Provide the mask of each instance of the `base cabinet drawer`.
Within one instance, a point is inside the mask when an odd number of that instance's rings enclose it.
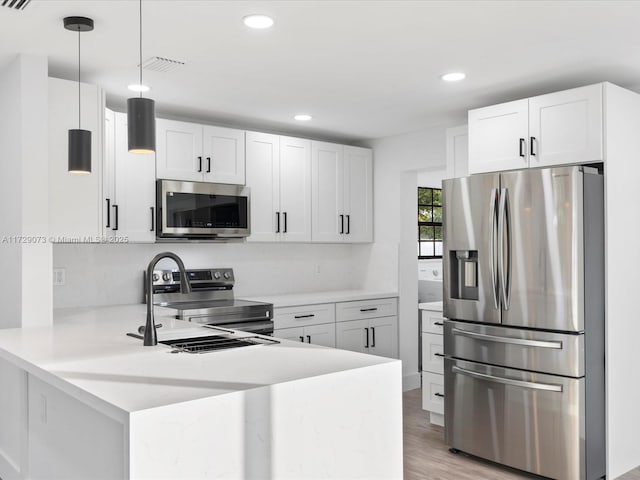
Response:
[[[422,408],[433,413],[444,414],[444,376],[441,374],[436,374],[428,372],[422,372]]]
[[[360,301],[342,302],[336,304],[336,322],[366,319],[378,317],[394,316],[397,315],[397,298],[387,298],[385,299],[380,299]]]
[[[443,374],[444,370],[443,336],[434,334],[424,333],[422,335],[422,370],[425,371],[438,374]]]
[[[335,304],[334,303],[322,304],[306,305],[291,307],[274,308],[274,328],[279,329],[330,323],[335,322]]]
[[[422,333],[443,334],[443,323],[444,319],[441,311],[439,312],[427,310],[421,310],[422,329]]]

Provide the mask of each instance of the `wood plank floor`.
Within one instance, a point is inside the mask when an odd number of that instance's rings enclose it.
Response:
[[[460,454],[451,454],[445,444],[443,428],[429,424],[428,415],[421,407],[421,390],[417,389],[403,393],[404,455],[404,480],[517,480],[539,478],[514,470]],[[640,468],[621,476],[619,480],[640,480]]]

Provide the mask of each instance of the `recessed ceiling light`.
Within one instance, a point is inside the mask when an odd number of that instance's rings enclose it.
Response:
[[[298,121],[310,121],[312,118],[312,116],[307,114],[298,114],[294,116],[294,119]]]
[[[248,27],[255,29],[264,29],[272,27],[275,21],[270,17],[266,15],[258,14],[246,15],[248,16],[243,17],[244,24]]]
[[[128,85],[128,89],[135,92],[148,92],[150,89],[150,87],[145,85],[135,84],[131,84],[133,85]]]
[[[441,76],[441,79],[444,81],[451,82],[455,82],[460,81],[466,78],[466,74],[461,72],[451,72],[453,73],[448,73]]]

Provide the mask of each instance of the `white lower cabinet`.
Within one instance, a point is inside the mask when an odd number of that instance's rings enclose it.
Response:
[[[274,330],[274,336],[278,338],[306,343],[331,347],[336,347],[336,328],[334,323],[329,324],[311,325],[310,326],[278,329]]]
[[[438,425],[444,425],[444,374],[443,319],[441,307],[421,310],[421,326],[422,394],[422,408],[430,413],[430,423]]]

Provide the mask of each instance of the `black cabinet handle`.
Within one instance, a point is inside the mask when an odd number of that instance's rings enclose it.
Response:
[[[375,327],[371,327],[372,335],[372,342],[371,346],[372,348],[375,347]]]
[[[444,394],[440,393],[434,393],[434,396],[441,397],[439,398],[444,398],[445,396]]]
[[[211,157],[207,157],[207,168],[206,172],[209,173],[211,172]]]
[[[118,205],[116,204],[113,205],[114,213],[114,222],[115,224],[112,230],[117,231],[119,227],[118,210]]]
[[[531,138],[530,136],[530,155],[532,156],[536,156],[536,154],[534,150],[534,142],[536,142],[536,138],[532,136]]]
[[[366,312],[377,311],[378,308],[376,307],[371,307],[373,308],[368,308],[360,309],[360,312]]]
[[[202,156],[199,156],[197,157],[199,162],[198,167],[198,172],[202,172]]]
[[[300,338],[300,342],[303,342],[304,344],[304,337],[302,336],[298,337]]]
[[[367,327],[365,327],[366,339],[366,343],[365,348],[369,348],[369,328]]]
[[[523,158],[525,157],[525,154],[526,142],[524,138],[520,138],[519,141],[519,156]]]
[[[276,212],[276,217],[277,223],[276,232],[274,233],[280,233],[280,212]]]
[[[284,224],[284,226],[283,233],[287,233],[287,212],[283,212]]]
[[[151,226],[150,231],[152,231],[152,233],[155,229],[154,220],[155,215],[154,214],[154,207],[150,207],[151,215]]]
[[[106,228],[110,228],[110,214],[111,206],[110,199],[108,198],[106,198],[107,208],[107,215]]]
[[[434,325],[439,326],[443,326],[443,322],[434,322]]]
[[[347,225],[346,234],[350,234],[350,216],[348,213],[346,216],[347,221]]]
[[[339,214],[341,225],[340,235],[344,233],[344,215],[341,214],[340,216]]]
[[[307,341],[310,345],[311,341],[311,336],[309,335],[307,335]]]
[[[434,353],[434,355],[440,357],[444,357],[445,355],[441,353]]]
[[[294,319],[308,318],[311,318],[315,316],[315,314],[307,314],[303,315],[296,315],[295,314]]]

